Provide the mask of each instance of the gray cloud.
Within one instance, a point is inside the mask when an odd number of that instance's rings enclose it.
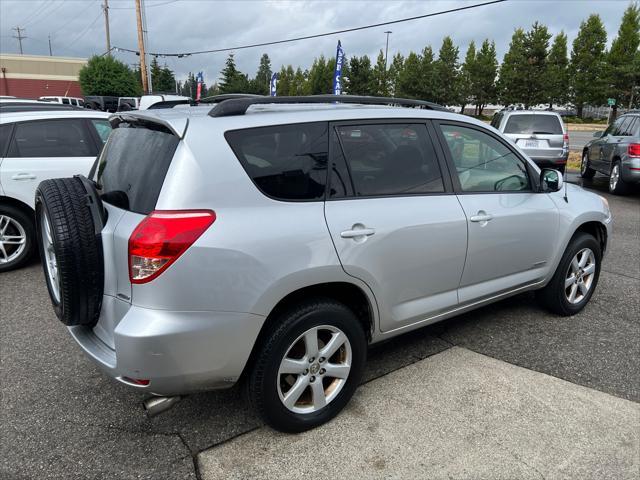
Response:
[[[180,0],[170,3],[166,0],[146,0],[149,43],[148,50],[154,52],[175,52],[221,48],[319,33],[449,9],[482,1],[447,1],[443,0],[423,1],[335,1],[244,1]],[[347,56],[367,54],[375,58],[379,50],[384,48],[385,30],[394,31],[390,38],[389,57],[398,51],[406,55],[410,50],[419,51],[429,43],[437,53],[444,36],[450,35],[461,49],[461,60],[471,39],[479,43],[485,38],[495,40],[499,58],[505,53],[514,28],[527,27],[537,20],[548,26],[552,34],[564,30],[571,42],[577,33],[581,21],[593,12],[600,15],[606,27],[610,40],[615,36],[623,12],[629,1],[541,0],[512,0],[507,2],[471,10],[379,28],[287,44],[236,51],[237,67],[251,75],[255,74],[261,53],[269,53],[274,69],[286,64],[308,68],[316,56],[333,57],[338,37],[342,40]],[[26,54],[48,54],[47,38],[51,35],[54,55],[85,57],[105,52],[104,20],[101,14],[102,0],[0,0],[0,52],[18,52],[12,28],[16,26],[26,27],[27,38],[22,42]],[[116,46],[137,49],[136,19],[133,0],[110,0],[111,43]],[[206,84],[213,84],[223,66],[227,53],[219,53],[180,58],[158,59],[174,70],[179,78],[184,78],[189,71],[204,71]],[[136,54],[116,53],[116,57],[129,64],[137,63]]]

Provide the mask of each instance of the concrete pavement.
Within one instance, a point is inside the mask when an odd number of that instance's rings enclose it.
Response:
[[[368,479],[447,478],[516,478],[635,479],[640,477],[640,405],[460,348],[455,347],[361,386],[348,408],[329,424],[299,435],[284,435],[264,427],[199,454],[200,473],[203,479],[248,479],[351,478]]]

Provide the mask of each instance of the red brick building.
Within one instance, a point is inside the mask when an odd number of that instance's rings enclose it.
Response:
[[[81,68],[87,63],[87,59],[79,58],[8,54],[0,54],[0,95],[7,95],[25,98],[37,98],[41,96],[64,96],[81,97],[82,93],[78,80],[78,74]]]

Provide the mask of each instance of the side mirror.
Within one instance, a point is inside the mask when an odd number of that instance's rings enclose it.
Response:
[[[552,192],[556,192],[562,189],[564,182],[562,174],[558,170],[545,168],[541,170],[540,177],[540,187],[542,192],[548,193]]]
[[[593,137],[596,138],[601,138],[603,136],[604,132],[605,131],[597,131],[593,133]]]

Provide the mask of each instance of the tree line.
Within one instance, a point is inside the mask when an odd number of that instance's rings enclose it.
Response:
[[[387,61],[381,49],[374,63],[367,55],[349,57],[343,65],[343,89],[346,94],[361,95],[392,96],[427,100],[449,106],[473,106],[476,114],[481,116],[487,104],[520,105],[526,108],[541,105],[574,105],[580,118],[586,105],[600,106],[607,103],[608,98],[616,99],[616,106],[632,107],[640,105],[640,7],[634,2],[625,10],[617,35],[608,51],[606,30],[600,16],[594,13],[582,22],[570,52],[566,34],[562,31],[553,37],[546,26],[536,21],[528,30],[519,28],[514,31],[509,47],[500,64],[497,59],[495,43],[487,38],[479,46],[472,41],[468,46],[464,58],[460,59],[460,50],[447,35],[436,54],[430,45],[418,52],[411,51],[405,56],[398,53]],[[283,64],[278,73],[277,95],[332,94],[335,59],[319,55],[308,70]],[[238,70],[233,54],[229,54],[221,74],[221,80],[208,90],[207,94],[230,93],[249,93],[268,94],[269,80],[272,72],[268,55],[263,53],[256,76],[252,78]]]

